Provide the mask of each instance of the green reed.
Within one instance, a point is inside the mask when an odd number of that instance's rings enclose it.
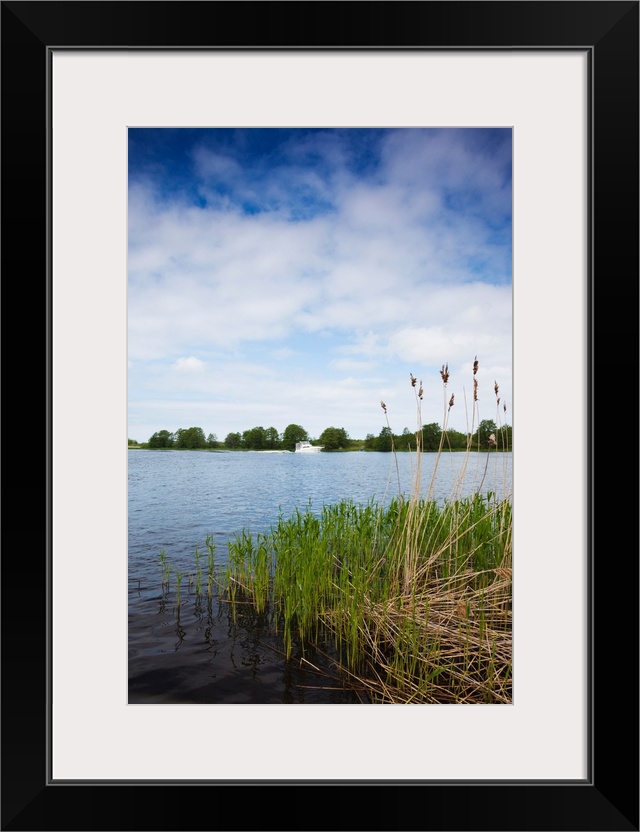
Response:
[[[171,567],[167,559],[165,550],[161,550],[160,557],[160,561],[162,581],[162,589],[168,591],[170,587],[170,581]]]
[[[213,587],[215,580],[215,572],[216,568],[215,559],[215,552],[216,548],[212,534],[209,534],[206,539],[205,544],[207,548],[207,594],[210,599],[213,593]]]
[[[180,604],[181,586],[182,578],[184,577],[185,573],[176,569],[176,605],[179,610]]]
[[[202,592],[202,568],[200,564],[200,560],[201,554],[197,547],[195,550],[195,577],[194,584],[196,596],[200,596]]]

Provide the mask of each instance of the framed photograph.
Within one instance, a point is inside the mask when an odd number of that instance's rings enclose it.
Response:
[[[4,275],[22,275],[45,286],[29,316],[44,337],[46,420],[33,420],[33,435],[46,435],[42,551],[4,548],[3,829],[231,829],[638,830],[637,540],[630,529],[623,444],[613,439],[636,357],[625,343],[638,326],[638,2],[566,2],[222,2],[2,2]],[[134,698],[128,683],[128,471],[131,321],[149,334],[153,295],[132,292],[131,226],[149,192],[131,190],[133,155],[138,185],[159,159],[146,139],[132,148],[132,135],[154,130],[160,143],[177,132],[245,130],[245,135],[323,131],[370,137],[384,138],[385,164],[416,169],[397,206],[398,228],[407,229],[406,199],[426,199],[407,135],[480,135],[486,161],[473,163],[486,181],[496,173],[487,147],[506,134],[512,171],[513,367],[508,389],[513,420],[513,691],[507,702],[391,703],[386,709],[319,702],[291,703]],[[169,238],[172,186],[163,178],[153,216]],[[389,222],[387,189],[384,212],[363,186],[358,210]],[[155,276],[143,234],[135,239],[147,291]],[[258,237],[256,266],[278,244],[274,226],[269,237]],[[177,369],[195,373],[203,358],[177,353]],[[206,813],[193,809],[194,787],[209,789]],[[345,788],[359,818],[340,819]],[[231,337],[212,311],[198,320]],[[294,279],[289,291],[313,287],[312,273]],[[432,216],[442,239],[452,215]],[[200,197],[227,202],[237,194],[224,190]],[[257,211],[246,188],[242,196],[246,215]],[[323,812],[310,812],[312,799],[323,798]],[[215,167],[220,158],[210,153],[200,164]],[[293,812],[283,812],[282,797],[293,798]],[[198,251],[190,250],[189,268],[196,269]],[[450,245],[472,244],[451,234]]]

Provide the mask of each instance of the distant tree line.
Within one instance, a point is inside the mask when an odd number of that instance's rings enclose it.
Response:
[[[155,433],[141,446],[151,449],[211,449],[220,448],[236,450],[285,450],[294,451],[296,443],[303,441],[310,441],[314,444],[323,446],[325,450],[339,450],[348,448],[351,443],[345,428],[328,427],[317,440],[311,440],[303,425],[291,423],[281,433],[274,427],[257,426],[242,432],[230,432],[221,443],[215,434],[209,434],[206,438],[203,429],[199,427],[180,429],[173,433],[167,430],[162,430]],[[129,444],[138,444],[130,440]]]
[[[388,426],[383,427],[378,435],[368,434],[364,440],[352,440],[344,428],[327,427],[317,440],[312,440],[302,425],[291,423],[280,434],[275,427],[257,426],[242,432],[230,432],[222,442],[212,432],[205,437],[202,427],[181,428],[174,432],[163,430],[154,433],[146,443],[141,443],[139,447],[151,449],[176,449],[283,450],[294,451],[297,442],[310,440],[313,444],[323,446],[325,451],[336,451],[354,449],[388,452],[394,451],[415,451],[417,442],[416,432],[405,428],[401,434],[394,434]],[[440,425],[436,423],[425,424],[422,428],[421,445],[423,451],[437,451],[442,444],[443,449],[452,451],[485,449],[493,447],[499,450],[512,450],[512,428],[508,425],[498,427],[493,420],[482,420],[473,435],[454,430],[447,430],[444,436]],[[138,445],[137,441],[129,439],[128,445]]]
[[[162,430],[153,434],[144,447],[152,449],[197,449],[214,448],[219,446],[216,435],[211,433],[205,438],[204,430],[200,427],[192,427],[185,429],[179,429],[173,433],[166,430]]]
[[[422,425],[421,448],[425,452],[438,451],[442,443],[442,449],[456,451],[469,449],[474,450],[494,447],[500,450],[512,450],[512,428],[508,425],[498,427],[493,420],[482,420],[473,435],[450,429],[446,431],[444,437],[441,426],[437,422]],[[387,452],[394,450],[399,451],[416,450],[417,441],[416,432],[405,428],[401,434],[394,434],[389,427],[385,425],[378,435],[368,434],[364,441],[364,449]]]

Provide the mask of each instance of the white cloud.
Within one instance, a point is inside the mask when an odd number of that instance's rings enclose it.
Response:
[[[179,372],[196,373],[202,373],[206,367],[205,362],[193,356],[180,358],[172,365],[172,369]]]

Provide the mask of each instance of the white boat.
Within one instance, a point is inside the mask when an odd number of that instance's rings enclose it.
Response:
[[[317,453],[321,451],[324,446],[314,446],[308,441],[302,441],[296,443],[295,448],[295,452],[306,453]]]

